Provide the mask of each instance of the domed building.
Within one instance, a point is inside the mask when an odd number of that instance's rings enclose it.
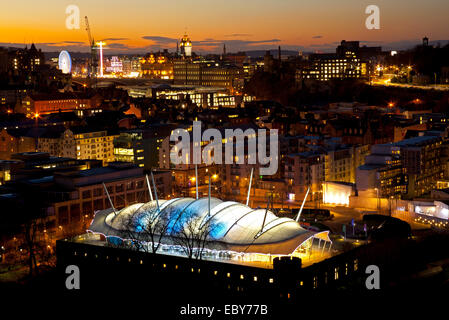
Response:
[[[296,221],[290,218],[278,217],[267,209],[253,209],[241,203],[205,197],[200,199],[186,198],[178,198],[167,200],[151,201],[147,203],[137,203],[117,211],[113,209],[108,209],[97,212],[93,221],[88,231],[97,234],[101,234],[111,241],[138,241],[145,244],[151,244],[151,239],[160,242],[161,251],[170,252],[181,252],[179,237],[187,237],[191,240],[205,239],[200,245],[204,248],[206,256],[222,257],[223,255],[236,256],[244,260],[270,261],[274,256],[284,256],[289,255],[298,256],[310,249],[314,237],[329,243],[328,231],[318,232],[305,229]]]

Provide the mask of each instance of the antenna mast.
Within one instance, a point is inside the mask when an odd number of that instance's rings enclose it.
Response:
[[[251,168],[250,182],[249,183],[248,191],[246,203],[247,207],[249,205],[249,201],[251,188],[253,175],[254,168]]]
[[[106,186],[104,182],[103,183],[104,189],[106,193],[110,203],[112,209],[113,209],[115,215],[116,217],[117,213],[114,206],[109,194],[109,193]]]
[[[303,201],[297,216],[296,219],[297,222],[299,222],[300,216],[301,214],[305,203],[310,190],[310,186],[307,190],[306,194]]]

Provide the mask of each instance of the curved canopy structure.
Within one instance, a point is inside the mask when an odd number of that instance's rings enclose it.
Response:
[[[138,239],[149,241],[146,230],[150,230],[155,234],[163,234],[161,242],[171,244],[170,238],[177,237],[181,234],[200,233],[206,230],[206,247],[210,249],[229,250],[238,252],[280,255],[287,255],[292,253],[304,242],[320,233],[320,238],[329,240],[327,236],[328,232],[315,232],[303,228],[293,219],[282,217],[278,217],[270,211],[265,209],[253,209],[241,203],[230,201],[225,201],[215,198],[210,198],[210,210],[209,206],[209,198],[177,198],[169,200],[159,200],[159,210],[157,210],[156,201],[134,204],[121,210],[116,213],[109,209],[98,211],[88,231],[116,237]]]

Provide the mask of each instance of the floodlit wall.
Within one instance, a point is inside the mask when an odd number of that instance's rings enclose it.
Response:
[[[350,202],[350,197],[353,192],[353,188],[351,185],[338,183],[334,182],[325,182],[323,186],[324,191],[323,200],[325,204],[332,204],[343,205],[347,206]]]

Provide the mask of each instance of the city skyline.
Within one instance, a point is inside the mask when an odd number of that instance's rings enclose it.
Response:
[[[133,0],[124,5],[118,1],[97,1],[93,4],[83,0],[72,3],[65,1],[44,0],[37,6],[28,1],[21,1],[7,5],[11,11],[22,14],[7,14],[4,10],[0,15],[0,27],[3,31],[0,46],[22,46],[33,43],[44,51],[58,51],[62,49],[73,51],[87,52],[88,48],[84,20],[84,15],[89,17],[94,39],[107,41],[109,53],[138,53],[163,49],[176,50],[176,44],[185,32],[189,35],[197,52],[221,52],[225,43],[228,52],[271,49],[280,46],[286,50],[299,50],[313,52],[329,52],[342,40],[360,40],[361,44],[382,46],[387,49],[408,49],[419,43],[421,38],[425,36],[429,37],[432,43],[440,42],[444,45],[449,37],[448,32],[444,29],[445,18],[443,13],[449,9],[449,3],[438,0],[432,0],[427,3],[409,2],[401,0],[394,3],[383,1],[376,3],[380,9],[380,30],[368,30],[365,26],[366,15],[365,8],[372,3],[365,1],[360,2],[351,0],[336,4],[332,1],[326,0],[316,4],[312,1],[299,2],[287,0],[280,4],[272,0],[266,0],[254,2],[238,2],[233,0],[228,2],[211,4],[202,0],[184,2],[180,4],[158,1],[153,3],[137,0]],[[80,29],[69,30],[65,27],[66,7],[73,4],[80,8]]]
[[[449,204],[449,31],[447,27],[448,0],[318,0],[152,0],[18,0],[5,3],[0,12],[0,251],[0,291],[35,292],[47,299],[45,306],[55,304],[48,292],[64,298],[94,294],[93,301],[105,296],[107,304],[96,303],[102,311],[123,293],[133,311],[142,288],[146,316],[163,314],[166,319],[224,316],[270,318],[290,314],[297,316],[309,310],[318,315],[325,305],[336,316],[362,299],[385,313],[388,296],[410,293],[419,298],[423,293],[449,289]]]

